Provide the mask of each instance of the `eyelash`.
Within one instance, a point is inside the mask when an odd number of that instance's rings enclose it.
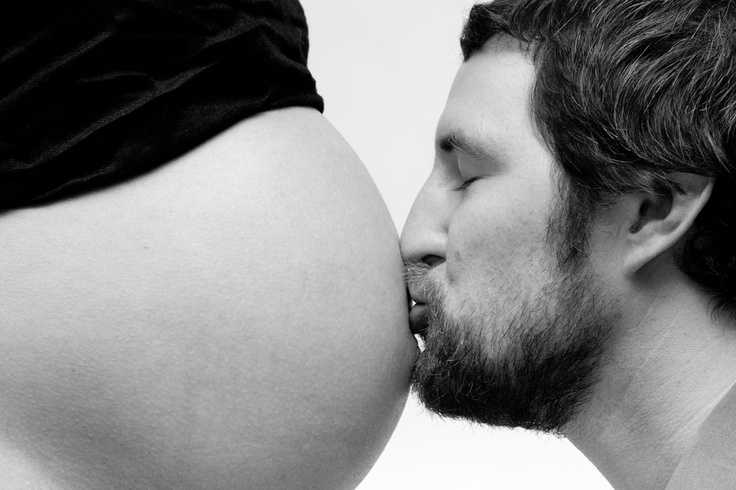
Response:
[[[478,177],[474,177],[463,182],[459,187],[455,188],[456,191],[461,191],[465,190],[474,182],[479,179]]]

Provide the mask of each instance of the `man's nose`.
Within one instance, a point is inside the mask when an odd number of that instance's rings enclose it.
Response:
[[[401,234],[401,251],[404,261],[408,263],[423,263],[431,267],[444,262],[447,243],[447,233],[451,208],[451,204],[444,193],[437,186],[433,185],[431,176],[415,200]]]

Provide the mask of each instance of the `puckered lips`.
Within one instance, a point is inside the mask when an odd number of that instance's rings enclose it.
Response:
[[[417,302],[412,299],[409,315],[409,320],[411,332],[414,334],[423,334],[426,330],[428,326],[428,308],[426,304]]]

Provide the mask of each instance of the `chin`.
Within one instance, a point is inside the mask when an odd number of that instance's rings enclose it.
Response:
[[[549,284],[541,292],[502,311],[500,305],[491,312],[471,318],[453,318],[442,307],[443,301],[434,301],[430,307],[429,324],[424,336],[425,348],[418,358],[412,373],[412,388],[422,403],[430,410],[445,417],[465,419],[490,426],[518,427],[557,434],[572,420],[589,397],[596,383],[602,357],[615,317],[613,303],[595,289],[592,280],[585,273],[563,277]]]

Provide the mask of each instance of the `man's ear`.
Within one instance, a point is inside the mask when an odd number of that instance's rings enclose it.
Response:
[[[635,216],[631,216],[631,225],[628,230],[626,250],[624,260],[624,270],[627,275],[633,275],[660,254],[672,248],[687,232],[698,215],[710,198],[714,182],[712,178],[690,173],[674,173],[669,175],[678,188],[667,195],[641,194],[628,197],[635,200],[634,206]]]

